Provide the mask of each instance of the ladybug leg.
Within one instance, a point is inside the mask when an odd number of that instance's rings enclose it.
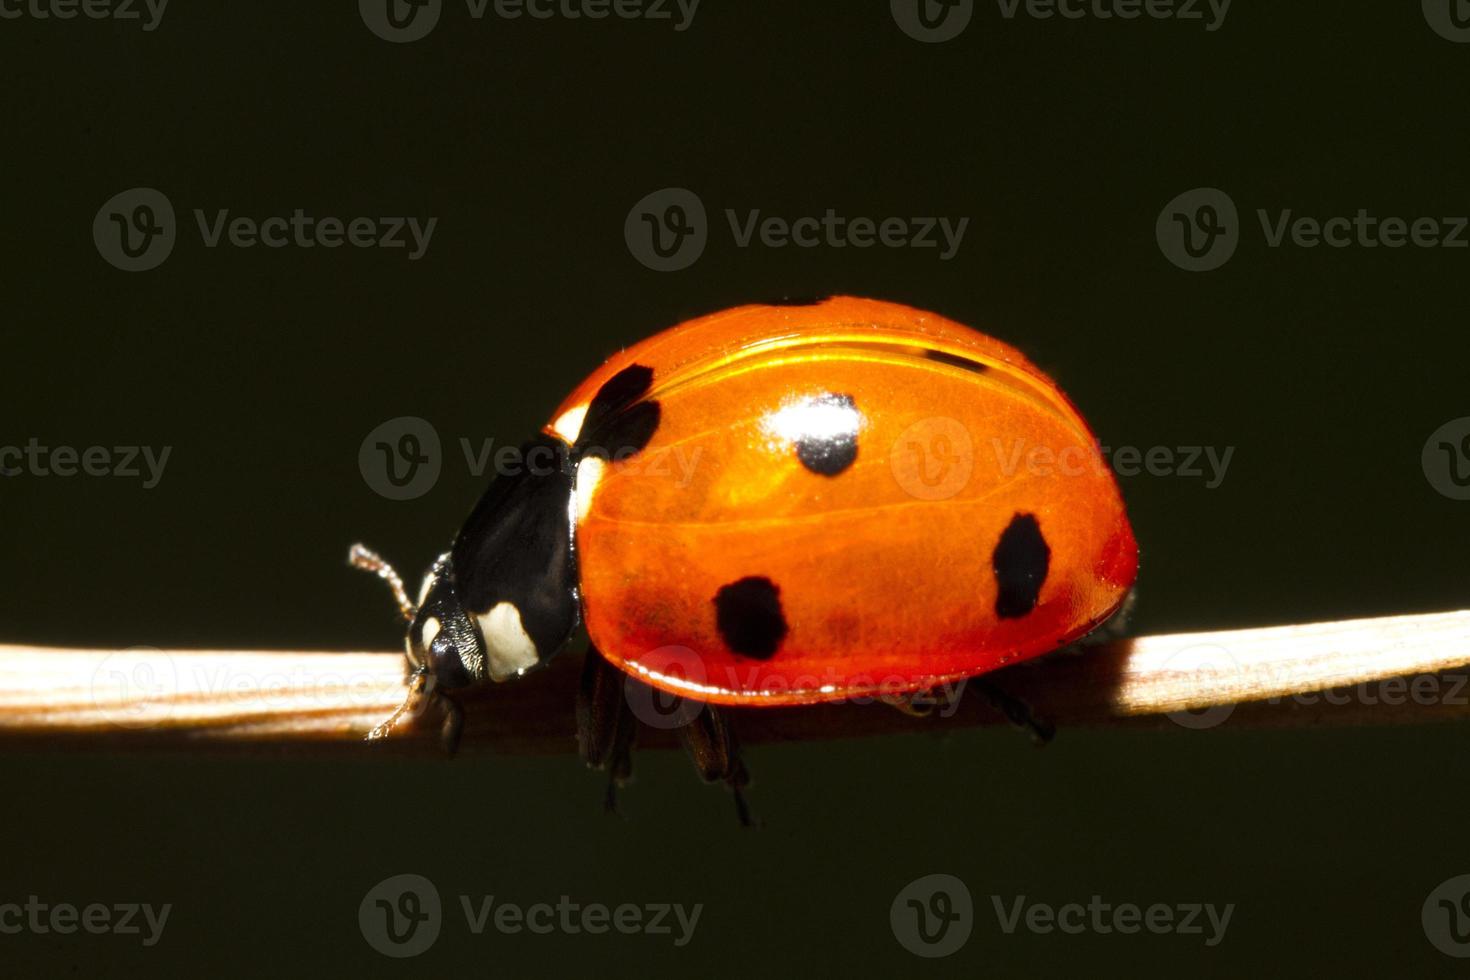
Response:
[[[679,735],[701,779],[707,783],[723,781],[730,787],[735,801],[738,818],[742,827],[755,827],[743,790],[749,783],[749,776],[740,755],[735,735],[726,715],[713,705],[705,704],[693,719],[678,729]]]
[[[1040,746],[1049,742],[1055,734],[1055,727],[1050,723],[1034,715],[1029,706],[1023,701],[1009,694],[991,682],[982,678],[973,678],[968,685],[983,697],[991,707],[1000,712],[1015,727],[1030,734],[1034,743]]]
[[[604,658],[589,644],[586,655],[578,694],[576,711],[579,754],[589,768],[608,771],[609,779],[605,797],[605,808],[610,812],[617,812],[617,789],[630,781],[632,776],[632,755],[637,725],[624,693],[625,675]]]
[[[463,729],[463,709],[456,700],[439,692],[435,699],[443,714],[441,730],[441,744],[447,756],[451,758],[457,754]]]
[[[956,698],[956,691],[948,686],[898,694],[882,695],[877,700],[915,719],[931,717],[938,708],[951,706]]]

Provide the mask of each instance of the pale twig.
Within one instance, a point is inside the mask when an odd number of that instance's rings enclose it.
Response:
[[[1138,637],[1016,665],[985,678],[1060,726],[1150,724],[1182,730],[1210,727],[1416,722],[1470,714],[1470,692],[1459,669],[1470,663],[1470,610],[1280,627]],[[0,645],[0,740],[13,746],[95,744],[111,748],[306,744],[374,751],[433,748],[439,719],[427,716],[371,748],[362,737],[403,701],[405,674],[403,653],[127,649],[110,651]],[[484,687],[466,696],[465,748],[483,746],[510,753],[570,752],[575,749],[573,708],[580,657],[567,653],[545,670],[512,682]],[[963,697],[950,716],[913,718],[884,705],[850,703],[799,708],[742,709],[733,713],[742,742],[760,742],[944,730],[1004,721],[985,698]],[[640,736],[640,745],[672,745],[672,733],[655,728]]]

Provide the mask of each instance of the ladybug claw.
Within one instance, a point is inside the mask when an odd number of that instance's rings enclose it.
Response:
[[[993,708],[999,712],[1015,727],[1029,734],[1033,743],[1039,747],[1046,746],[1055,735],[1055,726],[1050,722],[1035,715],[1025,702],[1007,693],[988,681],[976,680],[971,684],[987,701]]]

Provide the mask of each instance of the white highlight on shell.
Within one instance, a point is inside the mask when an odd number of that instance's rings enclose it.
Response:
[[[853,437],[857,434],[863,421],[862,416],[855,406],[829,397],[803,399],[789,404],[763,418],[762,426],[768,435],[793,443],[803,440],[824,441]]]
[[[435,617],[431,616],[424,619],[421,631],[422,644],[425,649],[429,648],[441,630],[441,622]]]
[[[575,443],[580,434],[590,403],[573,407],[565,412],[553,422],[552,427],[556,434],[568,444]]]
[[[534,642],[524,629],[520,613],[515,605],[503,600],[486,613],[475,616],[485,643],[487,672],[492,681],[501,681],[524,672],[538,662],[537,650]]]
[[[575,509],[574,516],[577,522],[583,521],[590,510],[591,504],[598,485],[606,469],[606,462],[600,457],[592,455],[585,457],[579,462],[575,490]]]

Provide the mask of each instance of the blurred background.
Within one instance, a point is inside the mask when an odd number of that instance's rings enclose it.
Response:
[[[436,2],[67,7],[62,0],[6,0],[0,7],[4,362],[0,446],[34,450],[0,457],[0,641],[58,645],[337,649],[393,649],[402,635],[379,584],[345,566],[347,544],[364,539],[416,577],[455,531],[485,483],[462,448],[519,443],[608,353],[686,318],[744,302],[851,292],[931,309],[1017,345],[1061,383],[1107,446],[1168,450],[1167,463],[1120,477],[1143,553],[1135,628],[1144,634],[1452,609],[1467,605],[1465,459],[1435,449],[1469,434],[1466,127],[1453,105],[1470,72],[1458,3],[1290,5],[963,2],[551,2],[536,6]],[[405,760],[4,751],[0,902],[170,904],[161,936],[0,933],[0,963],[17,976],[151,976],[195,966],[228,975],[835,975],[902,970],[957,975],[1299,972],[1448,974],[1462,963],[1431,941],[1420,911],[1440,883],[1468,872],[1465,730],[1454,726],[1250,732],[1226,724],[1206,731],[1064,732],[1040,753],[1009,729],[750,749],[759,832],[739,832],[726,795],[700,786],[679,753],[644,753],[621,820],[601,812],[602,780],[566,757]],[[702,908],[692,935],[471,932],[459,899]],[[1203,934],[1001,928],[1019,896],[1028,905],[1234,906],[1224,935]],[[384,878],[424,876],[444,901],[438,941],[411,960],[382,956],[359,927],[358,907]],[[954,247],[824,240],[808,248],[740,237],[753,215],[790,221],[831,211],[842,219],[966,222]],[[972,896],[973,932],[948,957],[918,958],[889,915],[906,886],[933,873],[955,876]],[[404,416],[425,420],[441,442],[434,477],[397,500],[359,457],[369,433]],[[693,199],[677,253],[661,259],[637,230]],[[247,247],[251,227],[297,212],[316,220],[305,241]],[[1187,473],[1191,446],[1232,452],[1225,472]],[[1297,220],[1356,219],[1335,246]],[[329,218],[375,244],[325,247]],[[92,446],[95,475],[55,473]]]

